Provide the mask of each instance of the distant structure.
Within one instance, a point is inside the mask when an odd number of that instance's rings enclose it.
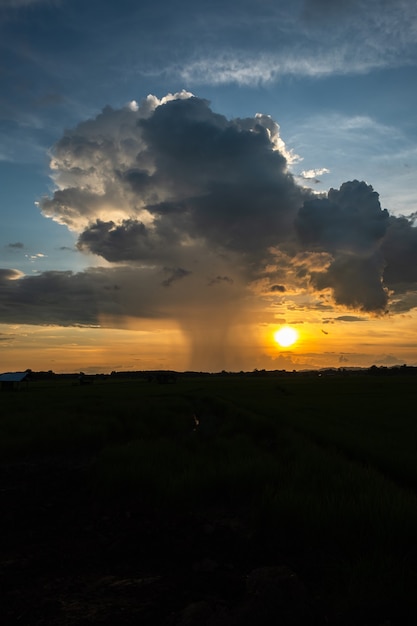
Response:
[[[11,372],[5,373],[0,375],[0,382],[2,390],[14,390],[19,388],[21,383],[24,382],[28,383],[29,377],[29,372]]]
[[[83,374],[85,373],[81,372],[80,373],[78,377],[79,383],[81,385],[90,385],[94,383],[94,376]]]

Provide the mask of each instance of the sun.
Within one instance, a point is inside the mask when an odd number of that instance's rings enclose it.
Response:
[[[274,340],[282,347],[288,347],[292,345],[296,342],[298,338],[298,334],[297,330],[289,326],[284,326],[274,333]]]

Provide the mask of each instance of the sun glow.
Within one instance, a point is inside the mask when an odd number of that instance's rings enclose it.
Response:
[[[298,334],[297,330],[292,327],[288,326],[284,326],[278,330],[274,334],[274,340],[282,347],[288,347],[294,344],[298,339]]]

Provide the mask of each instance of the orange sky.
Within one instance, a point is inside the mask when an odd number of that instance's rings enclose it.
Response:
[[[254,369],[296,369],[328,367],[367,367],[373,364],[395,365],[404,363],[417,364],[417,315],[408,314],[403,316],[376,318],[363,317],[362,321],[337,321],[325,324],[315,321],[293,324],[299,334],[299,340],[290,348],[282,348],[273,340],[273,333],[281,327],[281,323],[237,324],[229,330],[223,350],[211,351],[209,330],[201,339],[201,347],[194,357],[187,338],[175,322],[141,321],[142,330],[101,328],[92,328],[21,325],[0,325],[1,349],[0,371],[49,370],[56,372],[108,372],[115,370],[171,369],[181,371],[188,369],[216,371],[250,371]]]

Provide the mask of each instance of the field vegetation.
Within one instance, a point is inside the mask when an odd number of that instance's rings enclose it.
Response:
[[[92,497],[98,501],[151,510],[161,519],[187,514],[205,516],[217,510],[242,521],[254,546],[259,545],[259,559],[275,562],[279,555],[298,573],[313,595],[333,615],[366,615],[369,623],[407,623],[408,616],[416,616],[417,554],[417,459],[416,378],[412,376],[381,377],[362,374],[345,376],[180,376],[175,384],[158,384],[140,380],[106,378],[82,387],[69,380],[33,382],[19,392],[0,393],[0,449],[4,464],[27,458],[58,455],[92,455],[87,478]]]

